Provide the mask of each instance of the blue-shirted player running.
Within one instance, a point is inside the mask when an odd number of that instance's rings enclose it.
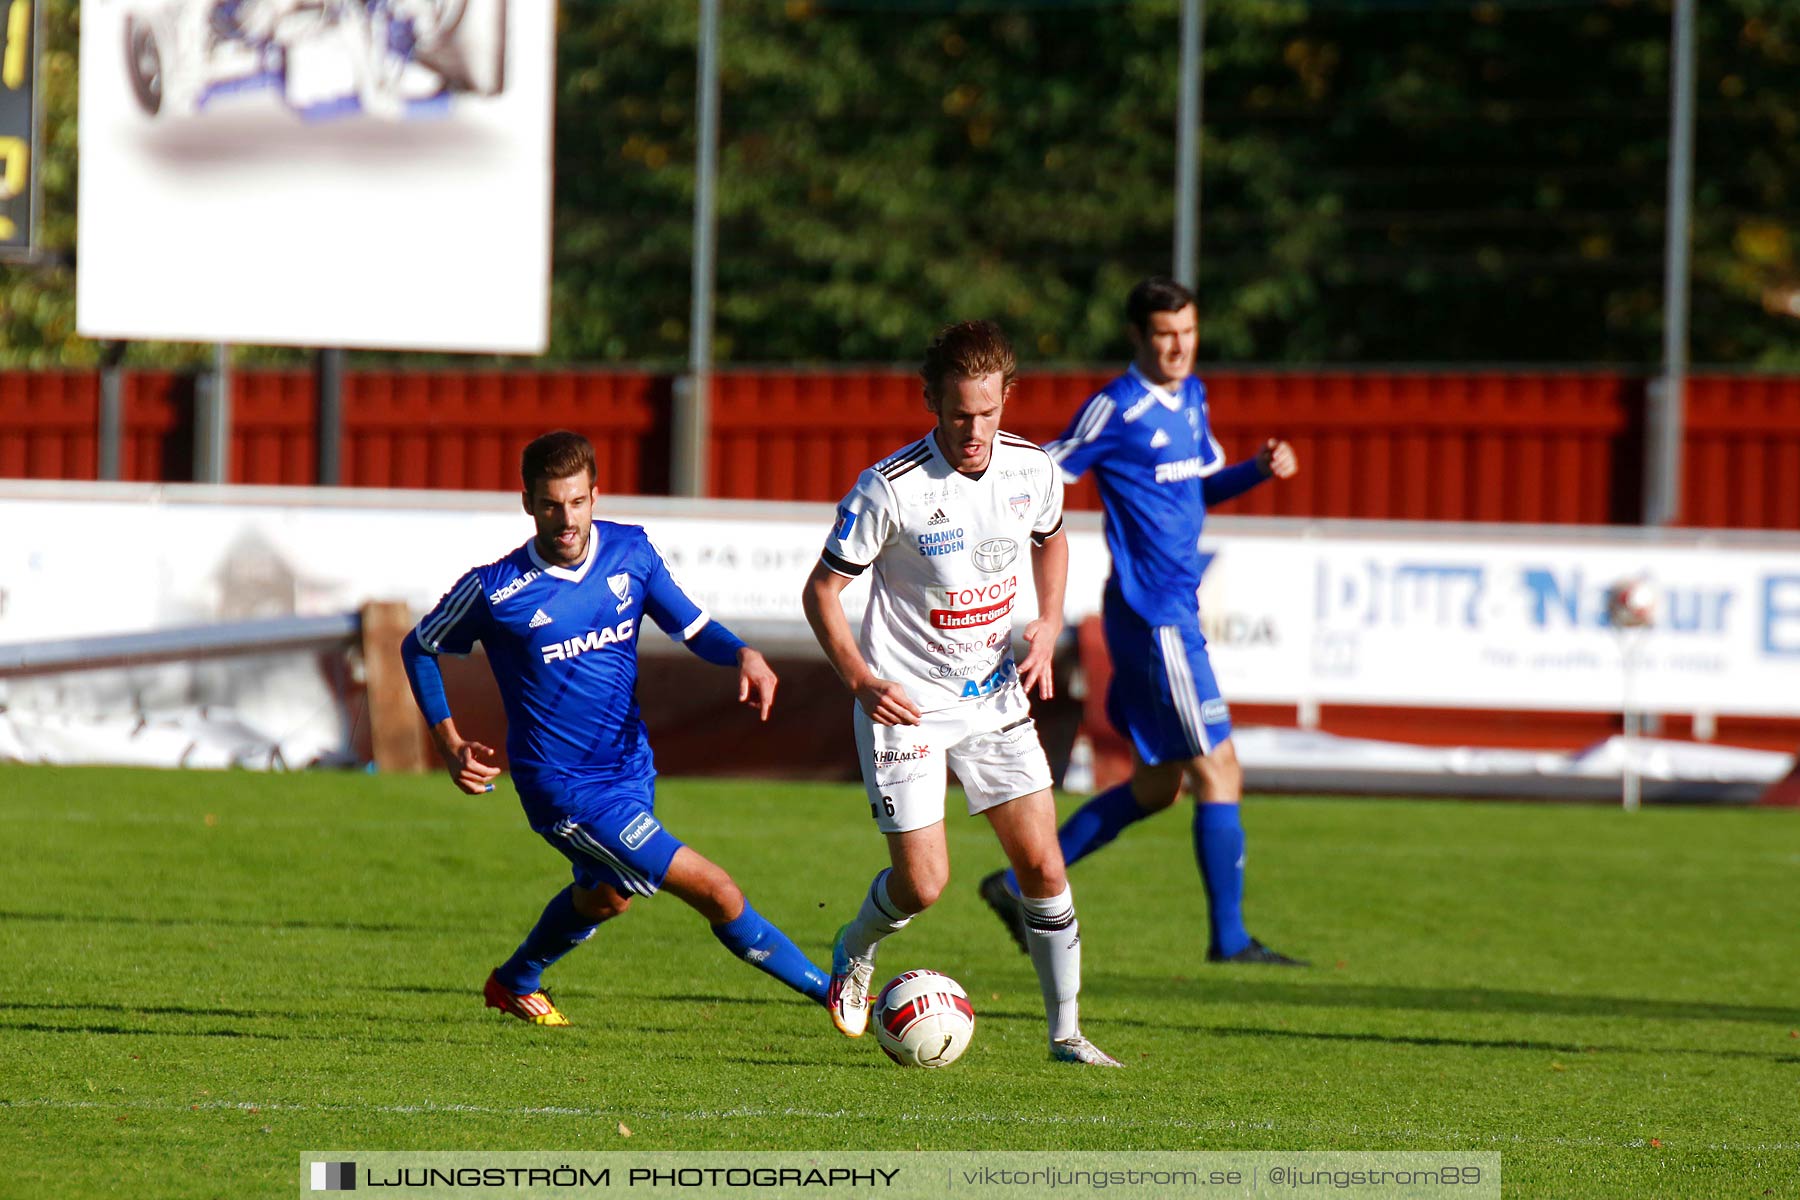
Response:
[[[1197,594],[1203,568],[1199,542],[1206,509],[1241,494],[1270,476],[1289,478],[1299,469],[1291,446],[1271,438],[1254,458],[1230,466],[1210,429],[1204,385],[1192,375],[1197,338],[1197,306],[1189,290],[1164,276],[1138,283],[1127,299],[1128,334],[1135,354],[1130,369],[1085,402],[1062,437],[1045,447],[1070,482],[1091,470],[1099,484],[1112,569],[1104,594],[1102,622],[1114,674],[1107,695],[1108,719],[1133,745],[1133,778],[1093,798],[1059,829],[1059,841],[1068,866],[1108,844],[1127,826],[1172,805],[1188,777],[1198,796],[1193,826],[1194,848],[1210,905],[1209,961],[1306,965],[1265,946],[1246,931],[1242,915],[1245,838],[1239,815],[1242,773],[1232,745],[1229,711],[1214,677],[1201,628]],[[1010,870],[991,874],[981,882],[980,892],[1024,945],[1017,886]]]
[[[536,1025],[570,1024],[539,986],[543,971],[593,934],[600,923],[626,912],[633,898],[666,889],[702,914],[726,949],[822,1005],[830,978],[749,904],[727,873],[667,832],[654,814],[655,763],[635,698],[638,632],[646,615],[705,661],[738,668],[739,697],[766,720],[778,682],[762,655],[709,617],[673,581],[658,551],[640,527],[593,520],[595,461],[592,445],[578,434],[558,430],[536,439],[523,451],[523,505],[536,523],[536,536],[504,558],[469,571],[403,641],[403,655],[413,691],[454,782],[470,795],[493,791],[493,749],[459,735],[449,710],[436,657],[441,653],[465,654],[482,642],[508,714],[507,748],[514,782],[532,829],[572,862],[574,883],[554,897],[522,944],[485,982],[485,1004]]]

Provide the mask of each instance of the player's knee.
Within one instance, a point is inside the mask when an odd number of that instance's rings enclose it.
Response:
[[[1241,796],[1242,782],[1242,768],[1231,743],[1227,741],[1215,747],[1212,752],[1195,761],[1194,768],[1201,800],[1236,800]]]
[[[1014,870],[1021,892],[1025,895],[1036,897],[1047,897],[1059,895],[1067,885],[1066,870],[1060,853],[1045,853],[1025,856],[1023,861],[1014,864]]]
[[[733,920],[742,913],[746,903],[742,892],[728,874],[721,869],[705,881],[701,904],[695,906],[714,924]]]
[[[630,906],[631,897],[609,889],[586,889],[577,887],[572,890],[571,899],[574,908],[583,916],[597,923],[612,919],[625,913]]]
[[[1179,772],[1157,771],[1141,771],[1132,779],[1132,795],[1140,809],[1148,813],[1159,812],[1174,803],[1180,793],[1182,776]]]
[[[948,884],[948,870],[942,872],[916,873],[901,877],[897,871],[889,877],[888,892],[891,899],[913,913],[921,912],[935,904]]]

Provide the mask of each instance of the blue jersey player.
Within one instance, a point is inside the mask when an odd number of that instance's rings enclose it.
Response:
[[[532,829],[572,863],[574,882],[554,897],[520,947],[485,981],[485,1004],[535,1025],[570,1024],[539,986],[542,972],[640,897],[666,889],[706,917],[717,939],[736,955],[822,1005],[829,978],[749,904],[727,873],[665,830],[654,813],[655,763],[635,698],[638,633],[646,617],[709,663],[737,667],[739,698],[767,718],[778,681],[762,656],[708,616],[673,581],[657,549],[638,526],[594,521],[595,462],[592,444],[578,434],[558,430],[536,439],[523,451],[523,505],[536,524],[536,536],[502,559],[467,572],[404,640],[403,655],[412,689],[454,782],[470,795],[493,791],[493,749],[460,736],[446,702],[437,655],[466,654],[481,641],[501,694],[508,721],[507,749],[516,788]]]
[[[1229,711],[1213,675],[1201,628],[1197,594],[1203,567],[1198,545],[1207,508],[1239,495],[1271,476],[1290,478],[1299,469],[1290,445],[1271,438],[1253,459],[1229,465],[1209,426],[1205,387],[1192,373],[1197,339],[1197,305],[1188,289],[1164,276],[1138,283],[1127,299],[1128,334],[1134,351],[1133,365],[1080,407],[1064,435],[1045,447],[1070,482],[1091,471],[1096,477],[1105,513],[1104,530],[1112,565],[1103,600],[1104,633],[1114,672],[1106,699],[1109,720],[1133,747],[1132,779],[1093,798],[1058,830],[1067,865],[1109,844],[1126,827],[1173,804],[1186,777],[1198,796],[1193,825],[1194,848],[1210,906],[1209,961],[1304,965],[1249,936],[1241,916],[1246,842],[1239,815],[1242,775],[1232,744]],[[1010,870],[983,879],[981,893],[1019,938],[1022,923]]]

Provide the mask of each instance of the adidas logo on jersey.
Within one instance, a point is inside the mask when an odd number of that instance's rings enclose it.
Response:
[[[1158,449],[1169,445],[1171,440],[1168,434],[1165,430],[1158,429],[1153,435],[1150,441],[1151,448]]]
[[[949,520],[943,509],[939,508],[930,517],[927,522],[927,526],[936,526],[947,524]]]
[[[552,618],[539,608],[529,622],[529,628],[536,629],[552,623]]]

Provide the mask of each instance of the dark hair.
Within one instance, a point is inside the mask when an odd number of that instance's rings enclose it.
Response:
[[[534,494],[535,484],[571,477],[585,470],[591,487],[596,480],[597,468],[593,446],[585,436],[566,430],[557,430],[539,436],[526,446],[521,457],[521,475],[524,491],[529,495]]]
[[[976,379],[997,372],[1003,374],[1002,398],[1012,389],[1017,373],[1016,355],[1007,337],[997,324],[987,319],[955,323],[943,327],[928,345],[920,371],[926,398],[935,404],[941,400],[944,385],[953,379]]]
[[[1194,295],[1182,284],[1167,276],[1152,276],[1141,281],[1130,291],[1126,303],[1126,313],[1129,325],[1148,335],[1151,314],[1159,312],[1177,312],[1196,303]]]

